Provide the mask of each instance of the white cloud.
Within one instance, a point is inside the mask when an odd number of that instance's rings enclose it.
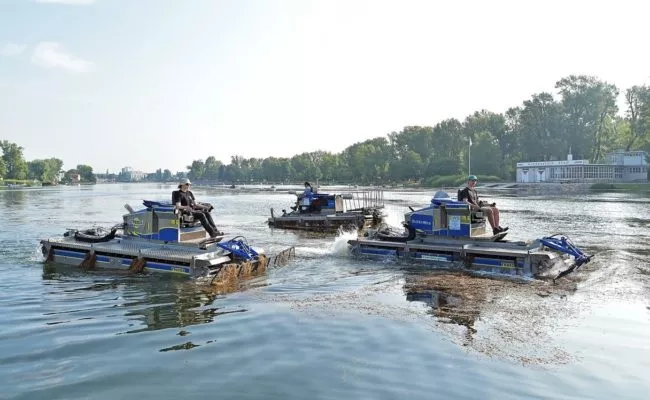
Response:
[[[38,3],[57,3],[61,4],[78,5],[82,5],[91,4],[95,2],[95,0],[32,0]]]
[[[6,56],[10,57],[13,56],[17,56],[23,53],[26,48],[26,45],[22,45],[13,43],[6,43],[0,50],[0,55],[2,56]]]
[[[91,62],[75,56],[67,52],[62,45],[56,42],[41,42],[35,48],[31,58],[32,63],[45,68],[61,68],[73,72],[85,72],[93,67],[93,63]]]

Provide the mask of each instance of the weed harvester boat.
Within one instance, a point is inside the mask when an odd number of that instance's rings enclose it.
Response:
[[[225,241],[223,235],[211,239],[200,223],[190,216],[179,213],[172,204],[167,204],[154,201],[143,200],[144,208],[136,211],[128,204],[124,206],[129,212],[123,216],[123,222],[109,230],[98,228],[82,230],[70,229],[61,235],[41,241],[42,251],[46,261],[77,266],[86,269],[105,268],[135,272],[149,271],[154,272],[180,274],[216,283],[226,276],[230,279],[262,274],[268,265],[282,265],[294,257],[296,250],[292,247],[284,250],[273,257],[269,257],[252,247],[244,236],[236,236]]]
[[[289,213],[282,209],[282,215],[276,216],[273,208],[271,208],[271,216],[268,220],[269,227],[319,232],[335,233],[341,228],[362,229],[373,226],[377,226],[383,219],[382,210],[384,206],[383,195],[383,189],[368,189],[356,191],[337,193],[310,193],[303,197],[299,197],[295,205]],[[292,190],[291,194],[300,195]]]
[[[552,277],[556,279],[571,273],[590,261],[593,256],[584,253],[565,235],[552,235],[529,241],[508,241],[504,238],[508,232],[503,232],[493,235],[486,233],[486,222],[481,212],[472,212],[466,203],[452,199],[446,192],[440,191],[435,194],[429,206],[405,214],[404,232],[397,232],[386,226],[366,230],[358,238],[347,241],[354,256],[381,257],[389,257],[446,268],[503,275],[533,278]]]

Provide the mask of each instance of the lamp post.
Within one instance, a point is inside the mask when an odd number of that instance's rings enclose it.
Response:
[[[468,143],[468,175],[471,175],[471,150],[472,140],[470,136]]]

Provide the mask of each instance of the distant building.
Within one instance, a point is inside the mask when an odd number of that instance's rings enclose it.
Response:
[[[98,184],[99,183],[113,183],[117,180],[117,175],[113,173],[109,173],[108,171],[105,173],[101,173],[95,174],[96,179]]]
[[[643,151],[628,151],[619,150],[605,155],[605,164],[590,164],[588,160],[573,160],[572,154],[568,154],[567,160],[532,162],[517,162],[516,181],[523,183],[548,182],[624,182],[647,181],[647,172],[648,164],[646,160],[647,153]]]
[[[120,172],[118,176],[118,180],[124,182],[136,182],[144,180],[147,176],[147,173],[140,171],[136,171],[129,167],[123,167]]]

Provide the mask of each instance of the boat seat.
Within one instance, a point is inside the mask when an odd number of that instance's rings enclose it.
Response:
[[[477,223],[481,223],[485,222],[485,220],[484,213],[481,211],[477,211],[475,212],[471,212],[471,222],[472,224]]]
[[[193,215],[181,212],[178,210],[173,211],[178,215],[179,222],[179,226],[182,228],[201,226],[201,222],[193,217]]]
[[[483,212],[481,211],[471,211],[470,214],[471,223],[473,224],[477,223],[481,223],[485,222],[485,217]],[[462,189],[459,189],[457,193],[457,197],[458,201],[462,201],[461,199],[461,195]]]

